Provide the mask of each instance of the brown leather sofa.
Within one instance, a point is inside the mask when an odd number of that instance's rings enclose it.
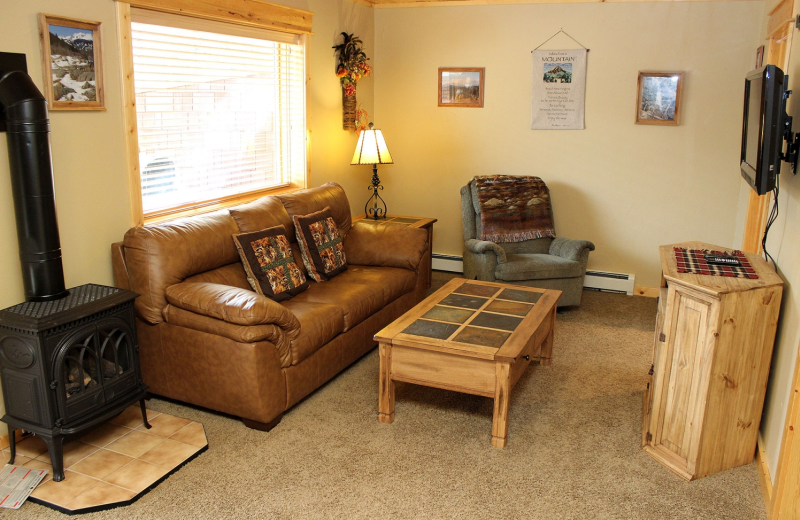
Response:
[[[350,206],[343,189],[333,182],[320,187],[277,196],[270,196],[226,210],[152,226],[132,228],[112,249],[115,285],[141,294],[135,304],[142,377],[152,393],[241,417],[247,426],[268,431],[279,422],[284,412],[374,347],[373,335],[424,298],[429,267],[422,262],[430,246],[426,230],[387,225],[379,226],[351,222]],[[231,235],[255,231],[282,224],[288,232],[298,266],[305,272],[290,217],[318,211],[329,205],[343,239],[349,269],[328,281],[317,283],[310,279],[310,289],[284,302],[276,302],[251,290]]]

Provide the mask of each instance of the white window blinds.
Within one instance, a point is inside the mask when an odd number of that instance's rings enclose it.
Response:
[[[203,21],[164,16],[169,24],[152,23],[151,17],[143,12],[132,17],[132,43],[143,212],[147,215],[174,208],[185,208],[289,183],[292,178],[303,177],[306,168],[305,145],[305,50],[295,36],[233,27]]]

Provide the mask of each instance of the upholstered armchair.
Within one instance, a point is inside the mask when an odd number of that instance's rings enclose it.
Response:
[[[580,305],[583,284],[589,253],[596,248],[591,241],[562,238],[539,238],[515,242],[497,243],[481,240],[481,219],[476,186],[474,181],[461,188],[463,231],[464,241],[463,270],[464,278],[508,283],[563,291],[558,307]]]

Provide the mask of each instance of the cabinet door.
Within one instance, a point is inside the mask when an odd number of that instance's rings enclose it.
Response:
[[[649,377],[643,397],[643,420],[642,443],[643,447],[649,444],[653,440],[650,431],[651,427],[654,390],[656,382],[655,368],[659,361],[660,357],[663,333],[664,319],[667,305],[668,289],[666,285],[661,288],[658,300],[656,322],[653,343],[653,358],[651,366],[649,370]]]
[[[666,317],[664,344],[656,372],[660,372],[658,379],[659,389],[653,412],[656,425],[653,442],[654,447],[662,447],[679,459],[689,473],[693,473],[706,402],[712,352],[714,342],[710,332],[710,323],[718,308],[718,301],[706,295],[680,287],[674,287]]]

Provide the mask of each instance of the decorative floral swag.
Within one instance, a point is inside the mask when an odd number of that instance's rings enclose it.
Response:
[[[362,77],[369,76],[372,71],[372,67],[366,63],[369,59],[363,50],[363,42],[352,34],[342,33],[344,40],[341,44],[334,46],[338,59],[336,73],[344,90],[345,96],[353,96],[356,92],[356,84]]]

